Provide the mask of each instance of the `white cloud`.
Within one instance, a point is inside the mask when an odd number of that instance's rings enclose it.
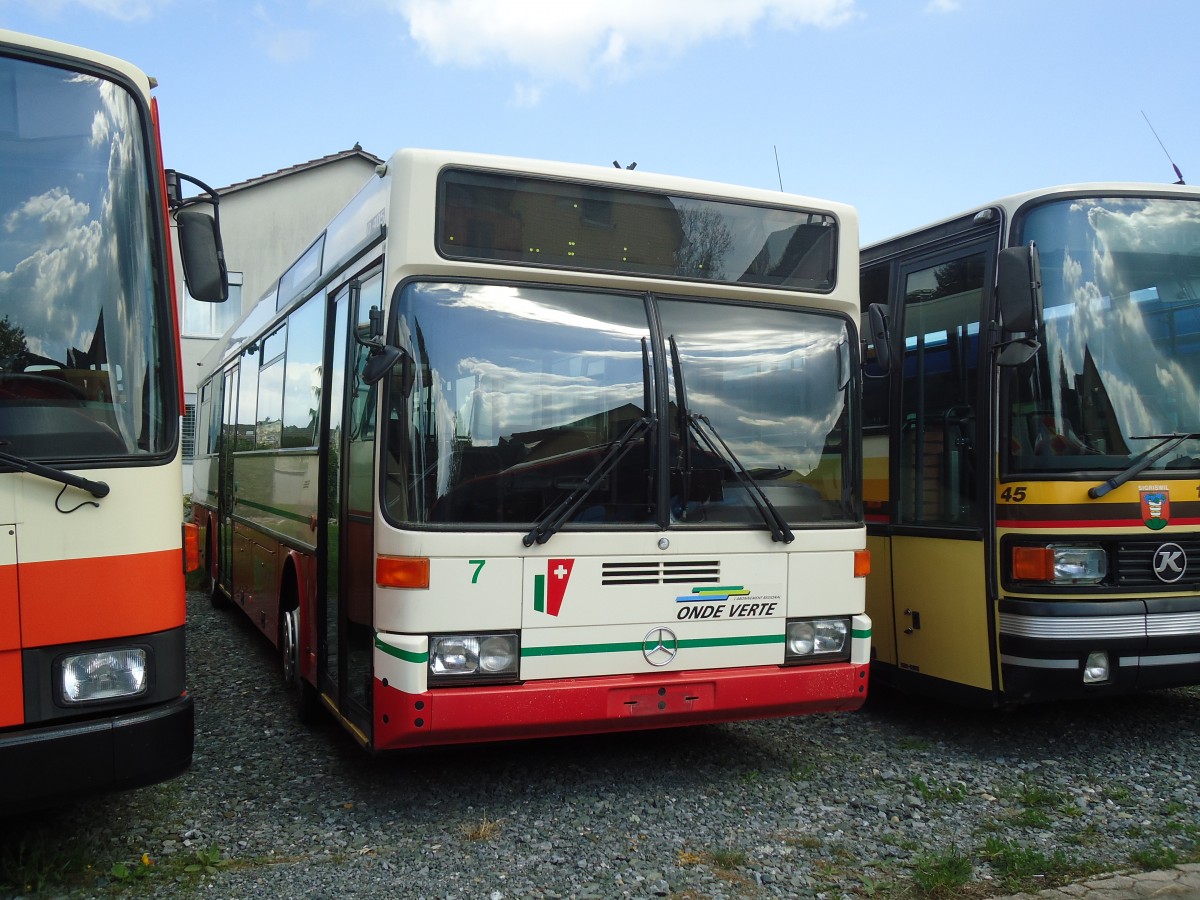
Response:
[[[264,40],[265,49],[268,57],[275,62],[287,63],[306,59],[311,56],[316,37],[314,32],[301,29],[283,29],[270,32]]]
[[[949,13],[958,12],[961,8],[960,0],[929,0],[926,6],[926,12],[933,13]]]
[[[746,35],[760,23],[779,28],[810,26],[831,28],[855,18],[855,0],[659,0],[524,0],[515,3],[492,0],[390,0],[391,5],[406,17],[411,37],[436,64],[474,67],[504,62],[543,80],[551,78],[585,84],[599,74],[615,76],[707,40]]]

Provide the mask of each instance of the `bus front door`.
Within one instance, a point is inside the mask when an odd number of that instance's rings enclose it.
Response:
[[[902,670],[973,688],[992,689],[992,673],[977,458],[986,459],[978,450],[980,319],[984,286],[991,279],[991,244],[976,244],[901,266],[899,273],[904,344],[899,422],[892,427],[893,490],[890,557],[897,666]]]
[[[329,405],[321,456],[321,483],[326,486],[320,545],[324,590],[318,612],[318,688],[365,743],[371,740],[374,565],[373,561],[374,455],[376,389],[360,379],[368,348],[355,337],[368,327],[370,303],[378,304],[382,281],[379,275],[351,282],[332,295],[326,388]]]

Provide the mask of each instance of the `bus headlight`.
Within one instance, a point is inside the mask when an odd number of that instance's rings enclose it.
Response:
[[[429,654],[429,681],[431,685],[441,685],[484,681],[515,680],[518,670],[518,639],[515,633],[499,634],[457,635],[436,635],[430,637]]]
[[[1107,574],[1107,555],[1101,546],[1086,544],[1049,544],[1042,546],[1014,546],[1012,552],[1012,572],[1014,580],[1028,582],[1040,582],[1059,585],[1076,585],[1097,584],[1103,581]]]
[[[786,635],[785,662],[829,661],[849,658],[850,646],[850,621],[845,618],[789,620],[786,624]]]
[[[61,662],[61,700],[65,703],[74,704],[134,697],[146,693],[149,687],[146,651],[142,649],[127,648],[77,654],[63,658]]]

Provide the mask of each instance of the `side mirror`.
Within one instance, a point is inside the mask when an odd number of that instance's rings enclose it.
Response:
[[[176,214],[182,266],[189,293],[197,300],[208,302],[224,302],[228,297],[228,277],[218,230],[214,218],[201,211],[181,209]]]
[[[1043,305],[1040,266],[1036,245],[1031,241],[1027,247],[1010,247],[1000,251],[998,262],[997,289],[997,302],[1003,327],[1009,333],[1021,332],[1036,333],[1041,322]]]
[[[372,348],[367,360],[363,365],[361,376],[362,381],[367,384],[375,384],[382,380],[405,354],[401,349],[390,345],[379,345]]]
[[[868,327],[871,341],[875,349],[876,359],[881,368],[886,372],[890,372],[891,366],[891,348],[886,306],[880,303],[873,303],[868,306]]]
[[[998,343],[993,347],[997,351],[996,364],[1002,367],[1020,366],[1032,359],[1041,346],[1035,335],[1039,330],[1043,315],[1043,297],[1039,257],[1035,243],[1031,241],[1027,247],[1010,247],[1000,251],[998,259],[996,299],[1002,326],[1009,339]],[[1024,333],[1026,337],[1012,338],[1013,333]]]

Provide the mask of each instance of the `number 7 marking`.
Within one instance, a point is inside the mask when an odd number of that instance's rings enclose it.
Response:
[[[476,584],[478,580],[480,573],[486,562],[486,560],[468,560],[469,564],[476,567],[471,578],[471,583]]]

